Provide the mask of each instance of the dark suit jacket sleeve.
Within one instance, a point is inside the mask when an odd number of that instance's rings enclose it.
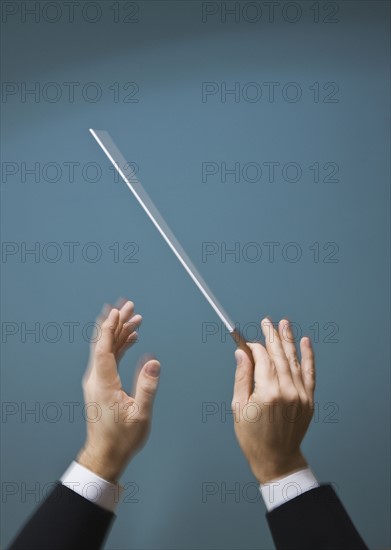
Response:
[[[323,485],[310,490],[267,513],[267,519],[277,550],[327,550],[368,550],[331,485]]]
[[[10,550],[96,550],[101,548],[115,515],[81,496],[59,482],[53,490],[35,512],[10,546]]]

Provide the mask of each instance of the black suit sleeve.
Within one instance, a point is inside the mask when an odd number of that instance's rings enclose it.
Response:
[[[342,504],[331,485],[323,485],[310,490],[267,513],[267,519],[277,550],[367,550],[367,547],[357,531]]]
[[[102,546],[115,515],[86,499],[59,482],[53,490],[35,512],[10,546],[9,550],[98,550]]]

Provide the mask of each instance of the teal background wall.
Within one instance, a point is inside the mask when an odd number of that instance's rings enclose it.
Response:
[[[373,549],[389,546],[389,144],[389,3],[380,1],[279,2],[272,14],[266,2],[105,2],[75,3],[73,16],[65,2],[2,2],[2,11],[2,322],[2,471],[1,545],[5,546],[77,453],[85,436],[81,387],[92,323],[102,304],[123,296],[133,299],[144,319],[139,342],[121,366],[124,385],[130,386],[137,357],[150,350],[162,361],[162,374],[150,442],[129,466],[122,480],[127,489],[106,547],[112,549],[267,549],[273,547],[256,484],[235,441],[229,410],[235,365],[232,345],[214,314],[108,163],[87,130],[91,127],[109,131],[168,222],[228,312],[250,338],[258,337],[257,322],[268,313],[276,321],[285,316],[295,322],[298,332],[314,337],[318,372],[316,414],[303,448],[318,479],[333,482],[364,538]]]

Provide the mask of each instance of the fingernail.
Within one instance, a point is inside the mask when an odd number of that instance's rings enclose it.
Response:
[[[152,363],[147,364],[145,369],[147,374],[153,377],[158,377],[160,373],[160,364],[156,362]]]

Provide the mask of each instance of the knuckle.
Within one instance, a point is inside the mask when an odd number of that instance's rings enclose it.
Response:
[[[298,393],[295,389],[291,389],[285,392],[285,400],[286,402],[294,404],[298,404],[300,402],[300,398]]]
[[[108,317],[103,323],[102,326],[102,331],[105,332],[113,332],[115,329],[117,325],[117,324],[112,322]],[[119,324],[119,321],[118,322]]]
[[[244,370],[245,369],[243,369],[239,367],[236,371],[235,376],[235,383],[240,383],[244,381],[246,377]]]
[[[287,363],[287,356],[284,350],[279,348],[273,352],[273,356],[279,361],[282,363],[288,364]]]
[[[139,413],[137,419],[140,423],[148,425],[150,419],[148,411],[144,408],[142,408]]]
[[[240,409],[240,403],[238,399],[234,396],[232,399],[231,404],[231,410],[234,412],[236,412],[239,407]]]
[[[309,399],[306,395],[301,397],[301,403],[303,407],[308,408],[309,408],[310,404],[310,400]]]
[[[315,378],[315,368],[312,366],[310,366],[306,368],[306,375],[310,377]]]
[[[108,318],[104,320],[101,326],[102,330],[106,330],[110,328],[111,326],[109,319]]]
[[[273,404],[277,404],[281,399],[280,391],[271,389],[269,390],[268,390],[265,396],[266,401],[271,403]]]
[[[294,353],[293,353],[288,356],[288,360],[290,364],[293,368],[298,369],[300,368],[300,364],[297,357]]]
[[[153,396],[155,394],[156,388],[156,384],[147,380],[144,380],[141,387],[143,392],[149,396]]]

